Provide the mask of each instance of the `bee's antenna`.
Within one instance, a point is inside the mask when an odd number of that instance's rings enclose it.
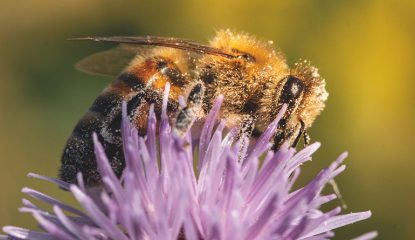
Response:
[[[75,41],[86,40],[90,40],[97,41],[96,38],[92,37],[78,37],[74,38],[69,38],[66,40],[71,41]]]

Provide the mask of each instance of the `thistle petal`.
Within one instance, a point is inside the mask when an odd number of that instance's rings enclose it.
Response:
[[[321,195],[322,188],[345,169],[345,165],[341,165],[347,154],[343,154],[327,168],[322,170],[314,179],[304,186],[297,189],[292,188],[300,173],[301,165],[310,160],[313,153],[321,146],[317,142],[297,152],[284,143],[276,152],[271,151],[269,142],[277,127],[279,120],[286,109],[285,104],[277,117],[268,127],[252,148],[244,149],[241,141],[234,142],[236,129],[232,129],[224,136],[225,122],[216,120],[223,100],[222,96],[218,97],[204,123],[198,144],[199,153],[193,147],[191,131],[182,137],[172,131],[167,114],[167,107],[170,85],[166,84],[163,99],[161,120],[158,124],[153,104],[149,110],[147,133],[145,137],[138,136],[138,132],[129,121],[126,111],[126,102],[122,106],[122,124],[121,129],[126,167],[120,179],[116,176],[96,135],[93,138],[98,170],[102,177],[103,187],[94,189],[95,194],[83,184],[82,175],[78,175],[79,186],[71,185],[58,180],[34,174],[28,176],[48,181],[64,189],[69,190],[82,207],[82,211],[52,197],[29,188],[21,190],[30,197],[53,206],[52,212],[42,209],[25,198],[20,211],[32,214],[42,228],[43,232],[38,232],[16,227],[7,226],[2,229],[8,236],[0,236],[0,239],[78,239],[118,239],[123,240],[146,239],[247,239],[328,239],[334,236],[332,230],[366,219],[372,215],[370,211],[357,213],[341,214],[340,206],[326,213],[320,210],[322,205],[336,198],[335,194]],[[375,238],[377,233],[371,232],[355,239],[363,240]],[[198,165],[194,171],[194,156],[198,156]],[[246,151],[244,160],[240,161],[240,151]],[[259,158],[264,159],[260,168]]]

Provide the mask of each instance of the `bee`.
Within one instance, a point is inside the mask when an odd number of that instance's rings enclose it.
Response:
[[[206,45],[183,39],[148,36],[128,37],[117,36],[107,37],[91,37],[77,39],[116,43],[121,44],[114,49],[94,54],[80,61],[76,66],[86,72],[102,74],[118,74],[114,82],[105,88],[75,127],[64,149],[59,174],[61,180],[71,183],[76,183],[76,173],[82,172],[86,186],[91,186],[101,183],[96,163],[91,135],[96,132],[105,149],[110,162],[116,174],[120,176],[125,166],[120,129],[121,119],[121,105],[124,100],[127,104],[127,116],[142,136],[146,134],[147,116],[150,105],[154,104],[156,115],[160,118],[163,92],[166,84],[170,83],[171,87],[168,98],[167,112],[172,125],[179,134],[186,133],[194,121],[202,121],[218,96],[223,95],[224,99],[220,112],[220,118],[225,119],[228,129],[240,125],[239,137],[248,137],[257,138],[276,117],[283,104],[287,104],[287,109],[279,123],[273,139],[273,150],[278,149],[282,143],[287,142],[295,147],[302,136],[308,144],[307,129],[311,126],[317,115],[323,110],[328,94],[325,89],[325,81],[320,76],[317,69],[307,61],[300,61],[290,68],[281,52],[274,48],[272,42],[258,40],[252,35],[225,30],[217,31],[215,37]],[[183,108],[179,103],[180,96],[187,98],[187,105]]]

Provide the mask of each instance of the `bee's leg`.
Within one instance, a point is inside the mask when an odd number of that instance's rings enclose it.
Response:
[[[296,134],[296,130],[287,131],[277,130],[273,140],[273,145],[271,148],[272,150],[277,151],[281,146],[284,142],[292,138],[295,133],[296,137],[291,145],[294,149],[297,145],[301,137],[304,136],[304,141],[306,146],[307,145],[309,141],[308,142],[309,138],[305,130],[305,124],[301,119],[300,122],[300,129],[299,129],[297,134]],[[286,125],[281,125],[284,126]]]
[[[243,118],[242,124],[238,134],[238,139],[242,139],[248,137],[248,138],[251,136],[255,126],[256,116],[252,115],[244,115]]]
[[[240,141],[241,146],[240,150],[238,154],[239,161],[240,161],[244,160],[249,144],[249,138],[250,138],[255,127],[256,117],[255,115],[244,115],[241,127],[237,136],[237,137]]]
[[[278,151],[278,150],[281,146],[283,142],[282,139],[284,139],[284,132],[278,132],[277,130],[277,132],[273,138],[273,144],[271,148],[274,151]]]
[[[200,82],[199,82],[194,85],[189,94],[187,100],[187,106],[180,110],[177,116],[175,124],[175,128],[177,132],[181,135],[184,135],[188,130],[202,108],[203,99],[205,90],[204,85]]]
[[[307,145],[308,145],[308,141],[306,144],[305,134],[306,135],[308,136],[305,131],[305,124],[301,119],[300,122],[301,126],[299,131],[292,145],[292,147],[296,147],[302,135],[303,137],[304,135],[304,144]]]

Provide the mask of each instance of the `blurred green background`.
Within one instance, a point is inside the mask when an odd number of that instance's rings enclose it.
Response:
[[[154,35],[181,37],[206,42],[217,29],[228,28],[246,31],[264,39],[273,40],[286,53],[290,65],[300,58],[312,60],[326,79],[330,96],[325,110],[315,123],[310,133],[313,140],[322,142],[322,147],[314,157],[314,161],[305,165],[302,179],[308,179],[332,161],[343,151],[351,153],[346,161],[347,170],[336,179],[349,208],[344,212],[372,210],[373,218],[337,231],[338,239],[346,239],[374,229],[379,231],[380,239],[415,239],[414,217],[415,211],[415,151],[414,147],[415,87],[415,1],[313,1],[309,0],[297,1],[189,1],[80,1],[19,1],[3,0],[0,4],[0,178],[1,185],[0,204],[0,225],[36,226],[30,215],[17,213],[23,196],[20,190],[23,186],[29,186],[65,199],[69,196],[46,183],[26,178],[28,171],[55,177],[62,149],[75,124],[98,94],[112,79],[86,75],[75,70],[73,66],[76,61],[87,55],[111,45],[66,41],[67,38],[91,35]]]

